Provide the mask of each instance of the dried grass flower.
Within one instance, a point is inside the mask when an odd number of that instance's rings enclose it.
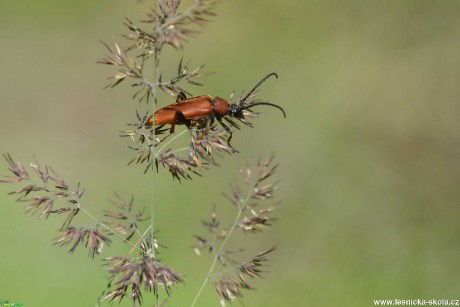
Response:
[[[63,228],[61,237],[55,238],[55,245],[63,246],[72,243],[72,246],[69,252],[72,253],[75,251],[79,244],[84,245],[89,248],[89,256],[93,258],[96,255],[101,254],[104,244],[110,245],[111,240],[107,237],[96,227],[91,227],[87,228],[83,227],[75,228],[77,227],[68,227],[64,229]]]
[[[109,271],[111,275],[111,280],[114,280],[114,286],[118,288],[111,291],[100,300],[103,301],[109,299],[112,301],[117,300],[121,301],[127,294],[131,288],[131,297],[134,306],[142,304],[142,289],[148,292],[152,292],[157,298],[160,285],[170,297],[172,289],[172,287],[184,283],[182,275],[170,267],[162,264],[153,257],[144,256],[139,258],[119,257],[112,257],[105,259],[107,263]]]
[[[60,215],[65,213],[67,215],[62,225],[61,229],[63,229],[71,223],[73,219],[80,211],[80,201],[84,194],[84,191],[78,182],[76,189],[72,189],[62,177],[54,169],[47,165],[43,166],[37,161],[28,163],[29,168],[34,171],[31,173],[20,162],[13,159],[10,154],[4,154],[3,156],[10,166],[9,170],[12,174],[11,176],[1,176],[6,179],[0,180],[0,182],[18,184],[16,183],[28,182],[25,186],[9,193],[11,195],[18,195],[17,202],[24,203],[28,203],[25,207],[26,212],[36,213],[41,218],[56,214]],[[36,180],[31,174],[36,174]]]

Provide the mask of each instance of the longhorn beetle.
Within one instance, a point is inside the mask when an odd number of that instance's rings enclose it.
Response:
[[[272,72],[266,76],[258,83],[254,87],[247,95],[236,103],[229,104],[227,101],[219,97],[212,98],[210,95],[204,95],[191,98],[187,98],[182,91],[178,96],[176,102],[160,109],[155,112],[154,119],[154,123],[152,116],[149,117],[146,124],[151,127],[155,124],[158,130],[169,123],[171,125],[170,134],[174,133],[175,125],[185,124],[189,129],[196,126],[201,128],[213,123],[215,119],[219,122],[229,135],[227,142],[231,148],[230,141],[232,138],[232,130],[227,124],[223,122],[223,118],[233,127],[240,129],[238,125],[231,119],[232,117],[237,119],[247,126],[253,127],[251,123],[247,122],[244,116],[248,114],[244,110],[252,111],[249,109],[258,105],[266,105],[274,107],[280,110],[286,118],[286,112],[279,106],[275,104],[267,102],[246,102],[247,100],[262,83],[272,76],[278,77],[276,73]]]

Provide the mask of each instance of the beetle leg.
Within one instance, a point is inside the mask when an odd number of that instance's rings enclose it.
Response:
[[[166,135],[160,139],[158,136],[162,134],[168,130],[162,128],[166,125],[160,125],[156,127],[155,128],[155,134],[154,132],[155,137],[155,141],[157,141],[156,145],[155,146],[161,143],[167,138],[172,134],[170,133]]]
[[[166,125],[160,125],[156,127],[155,128],[155,135],[158,135],[163,133],[168,129],[164,129],[162,128]]]
[[[180,111],[176,111],[176,116],[178,120],[178,122],[183,123],[184,123],[186,127],[190,129],[191,125],[191,121],[185,117],[185,115]]]
[[[230,141],[232,138],[232,133],[233,135],[232,129],[223,122],[221,117],[216,117],[216,118],[218,121],[226,131],[228,134],[229,132],[229,139],[228,137],[227,142],[229,146],[229,148],[230,146],[235,153],[235,149],[231,146]]]
[[[187,126],[186,127],[190,129],[191,125],[191,121],[187,119],[186,118],[184,114],[180,111],[176,111],[173,123],[171,124],[170,133],[170,134],[174,133],[176,123],[183,123]]]
[[[186,94],[182,91],[180,91],[176,99],[176,102],[179,102],[183,100],[186,100],[187,98]]]
[[[171,135],[171,133],[168,134],[161,139],[158,140],[158,142],[155,146],[161,143]]]
[[[200,134],[199,139],[200,140],[204,139],[204,138],[208,133],[212,124],[212,119],[208,119],[206,122],[206,125],[202,130]]]

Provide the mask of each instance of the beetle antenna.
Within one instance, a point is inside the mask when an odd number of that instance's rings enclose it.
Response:
[[[275,76],[278,80],[278,76],[274,71],[263,78],[260,82],[256,84],[252,90],[242,99],[240,101],[240,105],[244,103],[258,87],[269,78],[272,76]],[[284,114],[284,111],[283,112]]]
[[[272,106],[280,110],[283,114],[286,119],[286,114],[283,108],[275,104],[267,102],[254,102],[239,109],[241,110],[248,109],[254,106],[259,105],[265,105]]]

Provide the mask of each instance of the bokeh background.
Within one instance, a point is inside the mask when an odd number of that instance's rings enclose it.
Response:
[[[265,279],[253,282],[257,291],[246,291],[245,306],[373,306],[373,299],[458,299],[460,267],[460,164],[460,1],[405,0],[372,1],[224,0],[217,8],[219,16],[181,51],[166,49],[162,69],[173,73],[181,56],[218,73],[205,78],[203,88],[188,88],[196,95],[207,93],[227,97],[234,90],[250,89],[264,74],[274,71],[281,77],[263,84],[262,96],[284,107],[289,117],[284,120],[276,110],[260,108],[262,116],[254,121],[256,127],[235,133],[233,143],[242,153],[220,160],[222,165],[189,182],[173,182],[167,172],[162,169],[156,182],[156,227],[160,229],[159,240],[166,246],[161,255],[163,261],[186,274],[186,285],[178,287],[168,301],[171,306],[189,306],[209,267],[210,257],[196,257],[190,248],[194,241],[191,234],[203,234],[201,220],[208,216],[213,204],[218,204],[223,216],[231,215],[231,208],[221,195],[236,176],[238,168],[274,153],[279,164],[277,199],[283,204],[277,214],[279,220],[272,229],[259,236],[248,235],[232,242],[233,246],[245,245],[256,252],[276,244],[278,248]],[[128,141],[117,136],[134,117],[134,111],[146,107],[131,101],[132,90],[127,84],[105,91],[105,78],[114,70],[94,63],[106,53],[99,40],[110,42],[112,36],[126,33],[123,23],[125,16],[137,22],[154,2],[114,1],[0,0],[0,152],[8,152],[21,161],[32,160],[34,154],[43,163],[51,164],[71,184],[81,181],[87,191],[83,202],[94,215],[100,214],[115,191],[127,199],[133,194],[138,205],[148,205],[151,197],[151,178],[138,167],[126,167],[132,153],[127,149]],[[83,248],[73,255],[51,244],[61,219],[40,220],[22,213],[22,208],[7,193],[16,187],[0,185],[0,243],[0,298],[30,306],[92,306],[106,284],[104,271],[99,260],[90,260]],[[199,306],[219,306],[218,299],[210,285],[199,301]],[[112,250],[107,249],[103,256],[126,253],[126,247],[116,244]],[[146,306],[152,306],[152,299],[146,296]],[[3,160],[0,164],[5,174],[7,165]],[[131,306],[127,298],[119,306]]]

